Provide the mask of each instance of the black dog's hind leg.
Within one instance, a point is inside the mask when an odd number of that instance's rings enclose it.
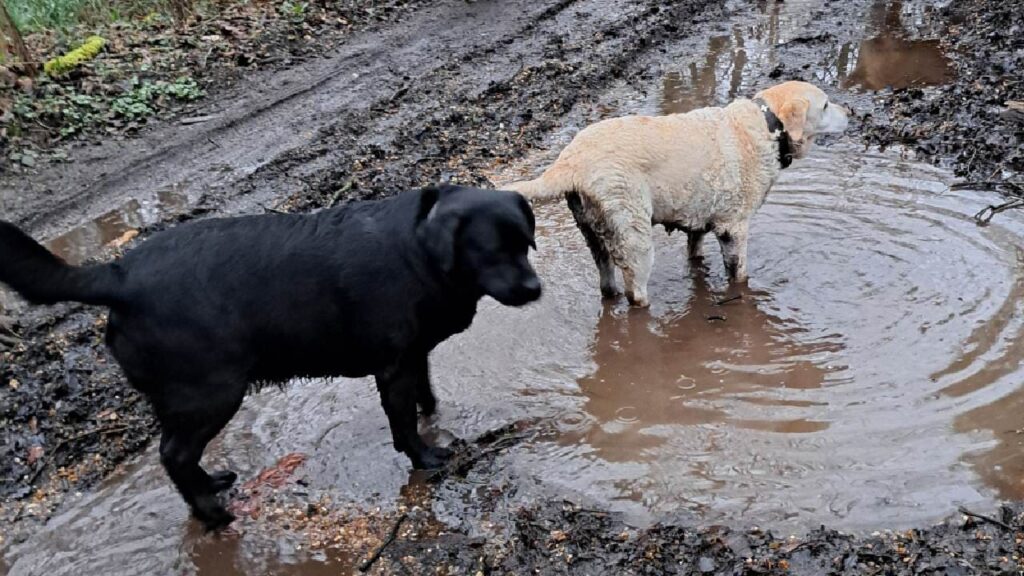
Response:
[[[234,484],[237,479],[237,473],[231,470],[219,470],[209,474],[210,480],[210,489],[215,493],[229,489]]]
[[[428,380],[426,355],[417,353],[405,358],[397,367],[375,376],[382,404],[389,421],[395,449],[406,454],[412,462],[414,469],[431,469],[441,467],[452,452],[444,448],[427,446],[419,434],[417,428],[416,404],[419,399],[420,382]]]
[[[425,416],[432,416],[436,411],[437,401],[431,387],[429,375],[429,364],[427,355],[423,355],[421,364],[416,371],[418,377],[416,383],[416,401],[421,413]]]
[[[189,410],[180,405],[167,409],[157,408],[163,430],[160,445],[161,461],[171,479],[191,509],[194,516],[210,530],[228,525],[234,518],[217,499],[216,493],[230,487],[238,476],[232,471],[219,471],[210,476],[199,464],[203,452],[209,441],[213,439],[228,422],[240,406],[244,390],[244,384],[237,393],[229,396],[206,398],[202,408]]]

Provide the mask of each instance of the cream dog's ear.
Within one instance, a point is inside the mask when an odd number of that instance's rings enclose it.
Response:
[[[806,98],[798,97],[788,99],[779,107],[777,115],[782,122],[791,139],[798,142],[803,142],[808,110],[810,109],[810,102]]]

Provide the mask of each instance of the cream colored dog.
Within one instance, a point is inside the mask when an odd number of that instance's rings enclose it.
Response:
[[[780,171],[805,154],[817,133],[841,132],[846,128],[848,111],[829,102],[826,93],[809,83],[790,81],[757,93],[754,100],[740,99],[723,108],[707,108],[660,117],[632,116],[601,121],[582,130],[538,179],[506,185],[533,200],[565,196],[599,269],[602,294],[609,298],[619,294],[613,266],[622,269],[628,300],[636,306],[648,306],[647,286],[653,263],[652,226],[660,223],[669,231],[686,230],[690,259],[701,259],[701,240],[708,231],[717,234],[730,280],[745,281],[749,220],[762,203]]]

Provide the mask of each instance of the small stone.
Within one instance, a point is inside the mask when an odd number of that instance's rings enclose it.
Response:
[[[711,558],[707,557],[700,557],[698,565],[699,569],[702,573],[707,573],[715,571],[715,563]]]

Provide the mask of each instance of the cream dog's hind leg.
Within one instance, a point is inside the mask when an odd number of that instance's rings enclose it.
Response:
[[[653,266],[654,254],[650,206],[643,206],[643,195],[626,196],[631,204],[627,209],[614,211],[611,221],[613,241],[610,250],[614,261],[622,269],[627,299],[632,305],[640,307],[649,307],[647,287]]]
[[[687,231],[687,251],[688,259],[692,261],[701,260],[703,259],[703,240],[707,230]]]
[[[574,192],[566,195],[567,203],[590,250],[600,275],[600,287],[602,295],[606,298],[616,298],[620,293],[615,276],[615,268],[604,239],[598,229],[603,223],[598,220],[590,207],[584,205],[585,200],[578,193]]]
[[[730,280],[736,282],[742,282],[747,280],[747,246],[749,234],[749,220],[742,221],[725,224],[716,224],[714,231],[720,244],[726,271]]]

